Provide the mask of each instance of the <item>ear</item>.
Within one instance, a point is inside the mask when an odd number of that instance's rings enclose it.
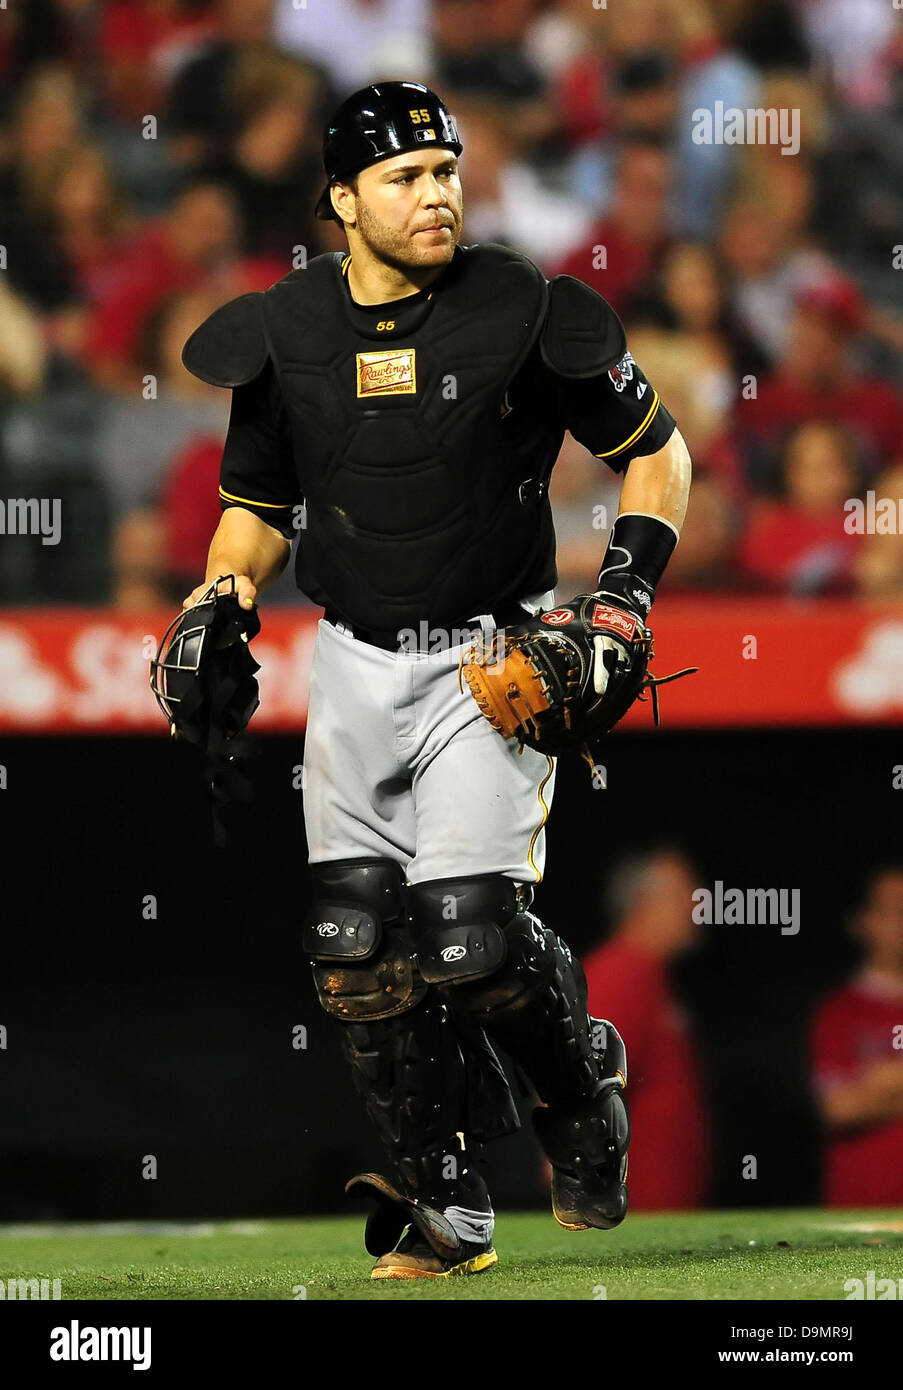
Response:
[[[355,195],[351,185],[335,181],[330,188],[330,197],[334,211],[343,225],[354,225],[356,221],[354,202]]]

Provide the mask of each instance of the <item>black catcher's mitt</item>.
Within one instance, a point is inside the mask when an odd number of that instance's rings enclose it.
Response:
[[[597,594],[576,596],[572,601],[485,637],[463,654],[460,670],[483,714],[502,735],[551,755],[578,750],[595,772],[597,742],[617,724],[635,700],[651,690],[655,724],[660,723],[656,687],[699,668],[692,668],[664,677],[652,677],[647,668],[654,654],[652,633],[637,615]]]

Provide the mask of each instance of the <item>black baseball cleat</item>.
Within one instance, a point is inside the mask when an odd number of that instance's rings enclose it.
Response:
[[[442,1212],[415,1198],[408,1198],[378,1173],[364,1173],[350,1179],[345,1188],[347,1196],[368,1198],[376,1203],[365,1227],[365,1245],[368,1252],[379,1257],[371,1273],[371,1279],[443,1278],[448,1276],[480,1273],[499,1262],[491,1242],[477,1243],[462,1240]]]

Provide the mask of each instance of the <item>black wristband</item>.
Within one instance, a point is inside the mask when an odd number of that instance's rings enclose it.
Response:
[[[597,581],[597,592],[606,593],[625,602],[642,617],[649,613],[657,584],[677,543],[678,535],[675,528],[659,518],[640,513],[628,513],[617,516]]]

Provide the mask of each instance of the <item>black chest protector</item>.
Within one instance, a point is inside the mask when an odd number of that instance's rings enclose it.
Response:
[[[296,470],[307,510],[296,559],[297,584],[316,602],[329,606],[353,624],[387,630],[428,622],[450,625],[555,584],[554,531],[545,486],[565,431],[557,417],[551,380],[544,392],[537,344],[549,304],[549,283],[528,258],[498,245],[461,247],[433,290],[396,303],[384,314],[354,304],[343,281],[341,253],[323,255],[277,282],[264,295],[246,295],[214,314],[187,343],[183,360],[192,372],[218,384],[234,386],[257,376],[269,356],[273,360],[290,422]],[[512,409],[507,390],[529,357],[537,386],[521,407]]]

